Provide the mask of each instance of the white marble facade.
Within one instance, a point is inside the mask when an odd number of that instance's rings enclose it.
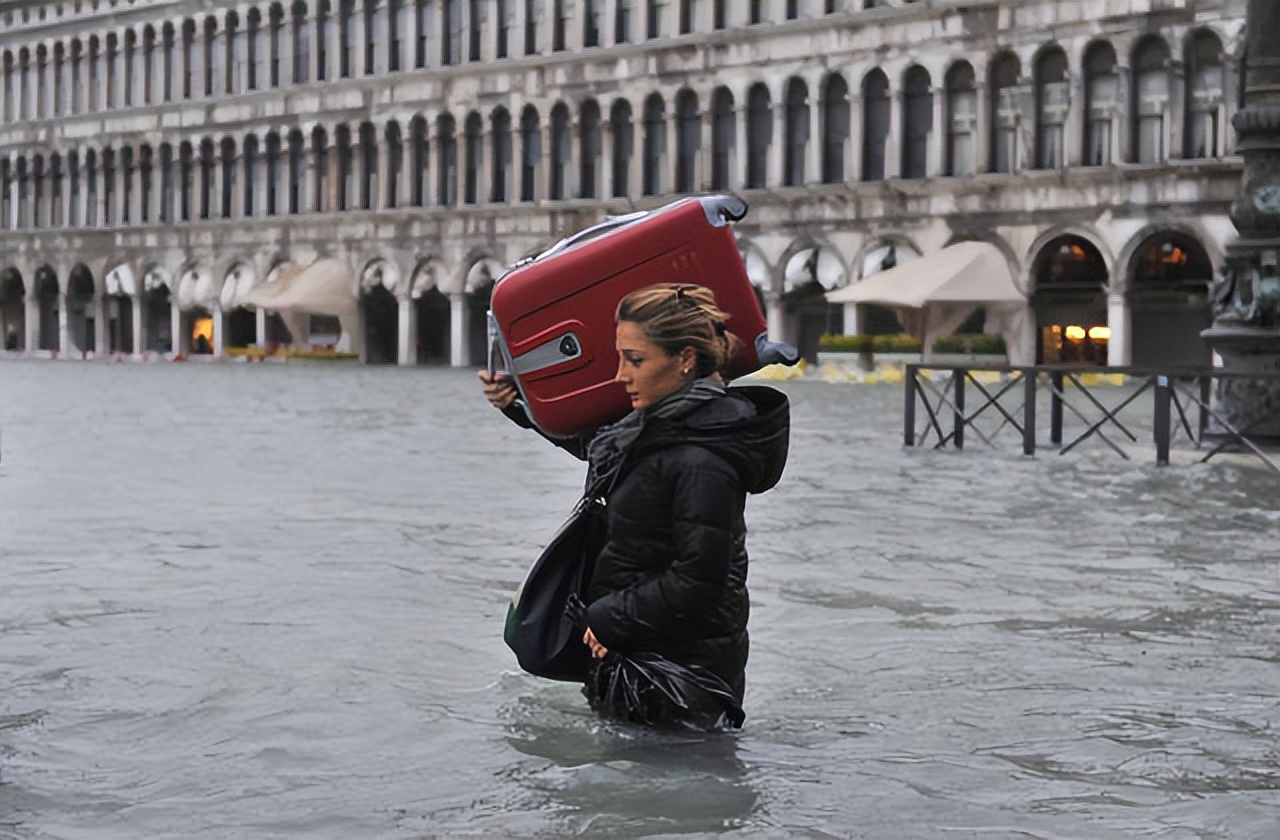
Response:
[[[1109,327],[1104,359],[1114,364],[1209,360],[1197,331],[1208,324],[1208,289],[1234,231],[1227,215],[1241,178],[1229,119],[1237,106],[1245,0],[933,0],[300,0],[294,3],[66,0],[7,4],[0,25],[0,320],[9,350],[64,355],[190,351],[196,320],[213,319],[209,350],[273,340],[267,316],[242,303],[244,293],[286,267],[331,256],[346,265],[361,308],[360,350],[370,361],[482,363],[484,295],[503,266],[607,215],[658,206],[684,194],[732,191],[752,206],[736,231],[774,336],[810,348],[822,332],[867,329],[869,313],[832,310],[819,293],[964,238],[991,241],[1003,250],[1044,331],[1067,324]]]

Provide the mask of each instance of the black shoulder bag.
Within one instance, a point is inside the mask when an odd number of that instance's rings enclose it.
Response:
[[[606,534],[605,503],[620,470],[614,470],[612,474],[598,479],[584,495],[533,564],[510,604],[505,620],[504,641],[513,650],[522,669],[537,676],[558,680],[582,682],[588,677],[591,661],[589,648],[582,642],[583,633],[581,600],[591,580],[596,559],[604,546]]]

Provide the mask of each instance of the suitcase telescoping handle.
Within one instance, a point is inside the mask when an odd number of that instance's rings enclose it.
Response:
[[[598,236],[646,217],[650,213],[643,211],[639,211],[608,219],[577,232],[561,240],[536,257],[535,261],[548,258],[578,243]]]

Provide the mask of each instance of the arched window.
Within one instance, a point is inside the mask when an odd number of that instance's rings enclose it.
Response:
[[[464,144],[465,160],[463,202],[471,206],[479,202],[479,185],[483,154],[482,146],[483,138],[483,128],[482,117],[475,111],[468,115],[464,125]]]
[[[1114,124],[1119,111],[1119,87],[1115,67],[1115,52],[1108,42],[1097,42],[1086,51],[1084,62],[1085,84],[1085,127],[1083,141],[1083,164],[1087,166],[1111,165],[1114,161]]]
[[[338,29],[339,76],[343,78],[350,78],[354,73],[354,67],[352,22],[354,13],[354,0],[339,0]]]
[[[862,181],[882,181],[886,176],[886,147],[890,118],[890,103],[888,95],[888,79],[884,72],[878,68],[871,71],[864,79],[862,87],[863,103],[863,130]]]
[[[313,174],[313,194],[310,199],[309,209],[315,212],[325,212],[331,208],[328,196],[330,184],[329,169],[329,155],[327,133],[323,127],[317,126],[312,130],[311,145],[311,170]],[[300,159],[297,174],[299,190],[304,189],[306,170]],[[345,180],[339,174],[337,188],[341,189],[345,187]],[[347,164],[349,167],[349,132],[347,136]],[[337,132],[346,132],[346,126],[340,126]],[[339,153],[338,162],[341,167],[343,156]]]
[[[429,44],[429,39],[433,26],[431,19],[432,15],[432,7],[427,0],[414,0],[414,17],[417,24],[417,36],[414,48],[414,68],[422,68],[426,66]]]
[[[537,32],[538,22],[541,16],[539,0],[524,0],[524,15],[525,55],[532,55],[538,53],[538,36]]]
[[[565,51],[566,46],[566,32],[568,24],[568,9],[566,5],[566,0],[552,0],[552,43],[551,47],[553,52]]]
[[[387,148],[387,167],[385,191],[385,206],[389,209],[396,209],[399,205],[399,192],[403,171],[403,145],[400,128],[397,122],[393,121],[388,123],[385,132],[385,140]]]
[[[1222,127],[1224,115],[1224,83],[1221,42],[1212,32],[1200,31],[1188,43],[1186,49],[1186,120],[1183,158],[1216,158],[1222,155]]]
[[[109,148],[103,151],[101,160],[103,184],[103,209],[102,222],[103,226],[111,226],[118,217],[114,205],[117,198],[116,184],[117,174],[114,151]],[[210,143],[210,158],[212,158],[212,146],[211,141],[205,141]],[[24,197],[20,190],[20,202]]]
[[[666,136],[665,103],[660,94],[654,93],[647,98],[644,106],[643,127],[642,180],[642,194],[647,195],[658,195],[662,193],[663,187],[661,173],[666,146]]]
[[[218,33],[216,20],[211,16],[205,19],[203,39],[201,45],[202,80],[199,85],[199,94],[206,97],[214,95],[214,81],[217,76],[217,71],[221,64],[221,57],[217,55],[215,44]]]
[[[1040,169],[1056,169],[1065,165],[1064,150],[1064,128],[1069,108],[1069,86],[1066,56],[1060,47],[1052,46],[1043,50],[1035,63],[1035,104],[1036,114],[1035,137],[1035,168]]]
[[[850,120],[851,114],[848,96],[848,86],[842,75],[834,73],[827,77],[824,83],[823,102],[823,148],[822,175],[823,183],[831,184],[843,182],[845,177],[845,161],[847,144],[850,133]]]
[[[711,190],[726,190],[730,188],[730,175],[736,136],[736,125],[733,95],[727,87],[719,87],[712,94],[712,105],[711,141],[712,147],[711,172]]]
[[[600,43],[600,31],[602,4],[588,2],[584,4],[583,15],[583,47],[597,47]]]
[[[91,36],[88,47],[87,63],[88,67],[88,110],[91,112],[102,109],[102,82],[103,76],[102,57],[97,36]],[[194,28],[194,23],[188,22],[193,38]]]
[[[237,183],[236,152],[235,141],[231,138],[224,138],[221,143],[221,161],[223,181],[221,187],[222,191],[220,213],[220,218],[231,218],[233,214],[234,197],[237,191]]]
[[[159,87],[157,83],[157,75],[160,69],[157,59],[156,33],[153,27],[148,25],[143,32],[142,45],[141,102],[151,104],[157,101],[157,94]]]
[[[160,193],[158,199],[157,217],[159,222],[169,224],[175,222],[175,187],[173,146],[168,143],[162,143],[159,148],[160,184]]]
[[[360,208],[366,210],[376,209],[377,184],[379,176],[377,146],[377,132],[375,126],[371,123],[365,122],[360,126],[359,133],[361,162],[360,169]]]
[[[680,0],[679,11],[679,34],[686,34],[692,33],[694,29],[694,22],[696,18],[695,0]]]
[[[81,183],[81,169],[79,157],[77,151],[70,151],[67,158],[68,194],[68,210],[66,224],[68,228],[76,228],[84,223],[80,209]],[[8,225],[8,216],[5,212],[3,220],[0,220],[0,228]]]
[[[625,100],[617,100],[612,107],[610,117],[612,140],[612,170],[611,174],[612,186],[611,193],[613,197],[626,197],[630,195],[630,168],[632,156],[634,152],[634,129],[631,105]]]
[[[947,138],[945,160],[945,173],[951,176],[969,176],[975,173],[975,137],[977,117],[977,95],[974,72],[970,63],[961,61],[951,67],[946,78]]]
[[[508,6],[516,0],[495,0],[496,4],[494,15],[496,20],[495,35],[495,56],[500,59],[509,57],[509,33],[511,21]]]
[[[1019,98],[1018,81],[1021,70],[1018,58],[1011,53],[1004,53],[997,57],[989,70],[989,82],[992,92],[990,100],[991,118],[991,139],[988,165],[989,171],[1007,173],[1018,171],[1020,154],[1018,135],[1021,113]]]
[[[701,142],[701,118],[699,114],[697,96],[693,91],[686,88],[678,93],[676,99],[676,150],[675,191],[679,193],[689,193],[698,189],[697,178],[697,160]]]
[[[928,177],[928,147],[933,117],[933,100],[930,75],[923,67],[917,65],[908,69],[904,79],[904,89],[902,107],[903,129],[901,173],[903,178],[918,179]]]
[[[381,71],[377,64],[378,48],[379,43],[385,45],[387,40],[386,17],[386,5],[378,3],[374,0],[366,0],[363,6],[364,30],[363,59],[362,63],[364,75],[368,76],[377,74]]]
[[[457,204],[457,174],[458,160],[455,121],[450,114],[442,114],[437,118],[436,133],[436,141],[438,162],[437,171],[437,205],[451,207]]]
[[[37,154],[33,158],[31,173],[31,193],[32,199],[31,212],[32,228],[38,228],[44,227],[45,193],[44,184],[45,176],[43,156]]]
[[[386,16],[389,30],[387,40],[387,68],[389,72],[398,72],[404,68],[404,38],[408,31],[408,14],[404,0],[388,0]],[[479,27],[476,27],[478,33]]]
[[[247,70],[246,65],[247,57],[244,40],[244,32],[240,30],[238,17],[234,11],[229,11],[226,16],[222,36],[225,68],[224,91],[229,95],[238,95],[246,89]]]
[[[1141,41],[1134,50],[1132,63],[1134,78],[1131,114],[1133,144],[1130,157],[1136,163],[1153,164],[1162,162],[1166,158],[1167,142],[1166,117],[1169,101],[1169,48],[1159,36],[1149,36]]]
[[[786,144],[784,150],[784,184],[790,186],[803,185],[805,181],[806,153],[809,137],[809,115],[807,86],[798,77],[788,80],[785,97],[785,122]]]
[[[659,0],[645,0],[646,8],[646,38],[650,40],[655,39],[661,36],[661,21],[660,16],[661,12]]]
[[[763,83],[758,83],[749,90],[747,101],[747,151],[745,184],[746,188],[764,188],[767,184],[767,159],[772,137],[772,118],[769,91]]]
[[[506,109],[500,106],[491,113],[491,169],[490,200],[495,203],[506,202],[509,194],[508,183],[510,175],[512,159],[511,117]]]
[[[468,60],[474,62],[481,60],[481,48],[482,22],[487,16],[487,11],[484,7],[488,4],[488,0],[470,0],[468,18],[470,24],[469,31]]]
[[[152,188],[153,184],[153,171],[154,167],[153,152],[150,146],[144,145],[139,150],[138,170],[139,176],[139,207],[138,222],[144,224],[154,221]]]
[[[49,173],[50,187],[50,224],[54,227],[63,227],[65,223],[63,212],[63,172],[61,155],[53,154],[50,159],[50,169]]]
[[[329,35],[331,24],[331,7],[330,0],[317,0],[315,8],[315,28],[316,42],[315,49],[317,58],[316,81],[325,81],[329,76],[327,67]]]
[[[280,210],[278,188],[281,172],[281,140],[277,133],[272,132],[267,135],[265,147],[265,211],[267,215],[272,216],[277,215]]]
[[[109,33],[106,38],[105,59],[105,109],[112,109],[118,107],[121,101],[119,93],[121,84],[120,57],[120,50],[118,36],[114,33]]]
[[[49,115],[48,98],[49,85],[48,76],[48,54],[45,46],[41,45],[37,48],[36,57],[36,117],[43,119]]]
[[[569,193],[566,182],[568,175],[571,152],[571,140],[568,107],[562,101],[554,106],[551,113],[550,158],[550,166],[548,190],[549,199],[561,200],[567,197]]]
[[[248,25],[244,31],[244,36],[247,42],[246,61],[244,85],[248,90],[255,91],[260,89],[266,80],[266,50],[262,49],[261,39],[262,35],[262,13],[255,9],[249,9],[248,14]]]
[[[310,56],[310,34],[307,24],[308,9],[305,3],[297,2],[292,7],[293,66],[292,79],[295,84],[306,83],[309,78]]]
[[[71,44],[70,53],[70,62],[69,113],[76,115],[83,113],[84,108],[83,92],[82,88],[85,76],[84,72],[83,49],[79,39],[74,39]],[[172,31],[170,27],[170,37],[172,37]],[[5,101],[9,101],[7,96]]]
[[[243,189],[242,210],[244,218],[252,218],[259,207],[257,191],[257,186],[260,179],[260,169],[261,163],[258,152],[258,141],[255,135],[249,135],[245,140],[243,148]]]
[[[420,207],[426,205],[428,192],[427,173],[429,149],[427,135],[427,124],[425,118],[417,114],[410,122],[410,201],[412,205]]]
[[[461,60],[461,43],[462,15],[461,0],[441,0],[441,64],[446,66],[454,64]]]
[[[350,210],[353,204],[354,188],[354,159],[350,129],[346,124],[341,124],[335,129],[334,152],[336,159],[336,203],[333,209],[340,211]]]
[[[521,136],[521,174],[520,201],[534,201],[536,197],[536,175],[541,157],[541,138],[540,119],[537,111],[533,106],[528,106],[522,111],[520,128]]]
[[[15,88],[14,84],[15,66],[14,58],[12,52],[6,51],[3,56],[3,89],[2,93],[4,110],[3,117],[6,122],[11,122],[15,120],[15,110],[14,106],[15,96]],[[7,224],[7,218],[3,221]],[[77,42],[72,42],[74,46]]]
[[[306,163],[305,141],[301,131],[294,129],[288,136],[288,168],[287,213],[292,214],[301,213],[304,199],[303,192],[304,188],[303,179]],[[321,129],[321,139],[323,134]]]
[[[172,22],[166,22],[162,29],[162,51],[161,66],[159,78],[159,87],[155,94],[156,101],[171,102],[174,92],[173,77],[178,65],[175,59],[175,30]],[[79,44],[73,44],[73,89],[78,88],[78,51],[74,49]],[[77,101],[77,96],[73,94],[73,102]]]
[[[268,81],[271,88],[278,88],[281,83],[281,61],[283,41],[284,13],[280,5],[276,4],[271,7],[269,12],[267,61],[268,65]]]
[[[630,35],[631,29],[630,24],[632,0],[615,0],[615,28],[614,41],[618,44],[627,43],[631,40]]]
[[[84,172],[86,217],[83,224],[87,227],[97,227],[99,223],[99,204],[98,200],[99,192],[98,159],[94,150],[90,149],[86,153],[85,157]],[[187,145],[188,153],[191,147]]]
[[[122,80],[123,94],[120,101],[125,106],[136,104],[138,95],[137,76],[135,62],[139,54],[138,50],[136,33],[131,29],[125,32],[124,37],[122,67]]]
[[[595,100],[587,100],[581,107],[579,117],[579,161],[580,165],[578,191],[578,195],[583,198],[595,198],[598,194],[599,165],[602,152],[601,123],[601,114],[599,106]]]
[[[179,181],[178,185],[179,195],[178,220],[184,222],[191,221],[193,214],[193,195],[195,188],[195,165],[193,148],[190,143],[184,142],[180,145],[179,154]],[[91,194],[92,188],[90,180],[86,192]],[[90,212],[92,212],[92,201],[90,201]]]

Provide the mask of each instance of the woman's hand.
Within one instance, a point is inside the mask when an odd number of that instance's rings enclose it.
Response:
[[[517,397],[517,392],[512,378],[507,373],[498,373],[491,376],[484,370],[478,371],[478,376],[484,385],[484,393],[489,402],[496,408],[500,410],[507,408]]]
[[[593,658],[602,659],[607,655],[608,651],[596,638],[589,627],[584,634],[583,641],[591,650]]]

